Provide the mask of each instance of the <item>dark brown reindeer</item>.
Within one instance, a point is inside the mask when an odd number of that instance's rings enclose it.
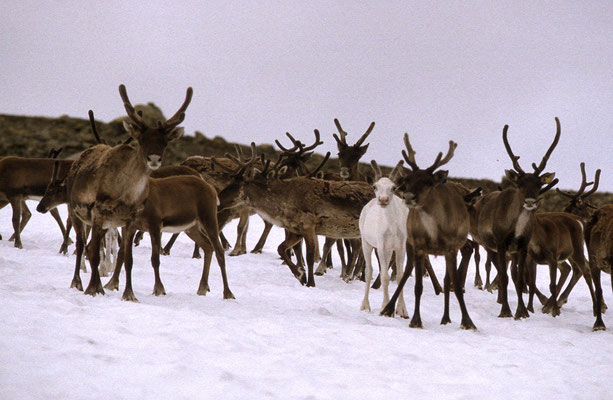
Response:
[[[54,164],[59,152],[51,151],[48,158],[28,158],[12,156],[0,158],[0,209],[10,203],[12,208],[12,223],[14,232],[9,240],[14,240],[14,246],[22,249],[21,232],[29,221],[31,214],[25,202],[27,200],[39,200],[44,195],[45,189],[51,178]],[[51,209],[51,214],[58,224],[62,233],[64,240],[59,251],[65,254],[70,240],[67,236],[67,232],[57,209]],[[73,160],[59,160],[58,174],[62,177],[66,175],[72,164]]]
[[[126,143],[111,147],[102,143],[85,150],[73,165],[66,179],[66,188],[68,195],[70,216],[77,233],[77,258],[73,280],[71,287],[82,288],[79,272],[80,261],[83,255],[86,224],[92,227],[91,238],[87,248],[92,271],[90,281],[85,291],[88,295],[104,294],[98,268],[100,261],[100,243],[106,229],[114,227],[123,227],[122,243],[125,253],[126,285],[122,298],[124,300],[137,301],[133,292],[131,278],[132,260],[132,242],[135,231],[133,222],[136,214],[142,210],[149,191],[149,174],[161,165],[164,150],[169,142],[178,138],[182,135],[184,129],[177,126],[185,119],[185,112],[191,100],[192,89],[188,88],[184,102],[177,112],[165,122],[160,121],[154,126],[148,125],[143,119],[141,114],[136,112],[129,99],[124,85],[119,85],[119,91],[129,118],[124,120],[124,126],[138,146],[134,147]]]
[[[346,139],[347,133],[342,127],[338,119],[334,118],[334,122],[339,134],[332,134],[337,144],[338,153],[339,173],[330,173],[324,174],[324,179],[328,180],[349,181],[366,181],[366,176],[359,171],[359,162],[366,152],[370,144],[362,145],[374,128],[376,122],[371,122],[368,128],[365,132],[353,145],[348,144]],[[315,273],[322,276],[328,268],[332,268],[332,262],[330,254],[332,245],[336,243],[342,267],[341,272],[341,277],[346,280],[350,280],[354,270],[361,271],[361,268],[356,268],[358,262],[364,260],[360,250],[361,244],[359,240],[350,241],[346,239],[345,244],[347,251],[347,261],[345,261],[343,241],[330,238],[326,238],[322,253],[322,259]],[[380,283],[379,278],[376,283]]]
[[[240,167],[235,173],[235,181],[219,194],[220,202],[228,207],[243,205],[253,208],[264,219],[286,230],[290,233],[278,247],[278,253],[287,264],[294,275],[301,283],[311,287],[315,286],[313,266],[315,257],[316,235],[322,235],[327,237],[356,239],[360,237],[358,222],[361,209],[374,195],[371,186],[365,182],[348,182],[330,181],[308,177],[299,177],[279,180],[278,176],[283,174],[283,167],[276,169],[269,169],[270,165],[266,163],[263,171],[256,171],[253,165],[256,159],[254,153],[249,160],[236,160]],[[308,276],[289,257],[288,251],[304,237],[306,245],[306,260],[308,268]],[[313,175],[316,171],[312,171],[309,175]]]
[[[504,127],[502,136],[504,145],[513,165],[514,170],[506,170],[506,176],[512,184],[503,190],[490,193],[484,196],[475,203],[473,221],[471,228],[471,236],[490,253],[498,272],[498,302],[502,305],[499,317],[512,317],[507,295],[508,277],[507,271],[508,257],[512,255],[518,258],[518,279],[514,281],[518,297],[518,302],[515,318],[517,319],[529,316],[523,301],[522,291],[525,262],[528,252],[528,247],[534,227],[536,210],[539,204],[540,196],[555,185],[558,181],[553,173],[542,173],[547,162],[559,140],[561,132],[559,120],[556,116],[556,136],[538,166],[533,162],[534,173],[526,173],[521,167],[518,162],[519,157],[514,155],[507,139],[508,125]]]
[[[564,210],[580,217],[585,223],[584,237],[588,253],[591,274],[595,289],[595,306],[594,312],[596,320],[593,326],[594,331],[607,329],[602,319],[602,314],[607,308],[602,295],[601,270],[611,274],[613,288],[613,273],[611,269],[613,265],[613,205],[605,205],[600,208],[593,206],[588,199],[598,188],[601,169],[596,170],[594,183],[588,183],[586,177],[584,163],[581,163],[582,183],[580,189],[574,193],[559,192],[569,198],[569,205]],[[589,192],[584,191],[589,185],[593,185]]]
[[[457,253],[466,243],[470,224],[468,211],[464,198],[456,185],[447,181],[448,171],[438,169],[449,162],[453,156],[457,143],[450,141],[446,157],[441,151],[432,166],[421,170],[415,162],[415,153],[409,141],[409,136],[405,133],[404,140],[406,150],[402,151],[403,157],[411,169],[396,180],[397,193],[401,195],[410,209],[407,221],[408,241],[412,249],[415,266],[415,309],[409,327],[421,328],[420,301],[423,290],[423,271],[425,267],[426,258],[429,254],[445,256],[446,272],[444,281],[445,305],[441,324],[451,323],[449,315],[449,303],[451,282],[455,288],[454,292],[459,303],[462,315],[461,329],[477,330],[468,313],[461,288],[460,277],[457,266]],[[380,314],[389,316],[393,315],[396,300],[411,271],[407,267],[392,298]]]

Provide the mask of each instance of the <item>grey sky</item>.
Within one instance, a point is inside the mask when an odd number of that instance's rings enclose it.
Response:
[[[208,136],[223,135],[228,141],[270,143],[288,131],[300,139],[311,140],[314,127],[320,130],[325,143],[320,152],[335,151],[333,118],[338,117],[353,143],[374,120],[376,124],[364,162],[375,158],[380,164],[393,165],[401,158],[402,134],[409,131],[419,165],[430,165],[438,151],[446,151],[449,138],[460,143],[448,168],[452,176],[499,179],[511,164],[501,141],[502,126],[509,124],[509,140],[525,171],[540,160],[555,134],[554,115],[561,119],[562,137],[545,170],[556,172],[562,189],[579,186],[579,163],[584,160],[591,177],[596,168],[602,168],[601,189],[613,192],[609,155],[613,124],[613,1],[515,1],[427,2],[279,1],[250,2],[214,1],[116,1],[3,1],[0,7],[0,84],[0,113],[53,116],[65,114],[86,118],[88,109],[93,109],[98,119],[109,120],[125,113],[116,88],[124,82],[133,103],[153,101],[169,116],[183,101],[187,85],[195,89],[184,125],[187,132],[201,131]]]

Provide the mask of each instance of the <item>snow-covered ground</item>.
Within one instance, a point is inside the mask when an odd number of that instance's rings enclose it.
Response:
[[[35,213],[22,236],[24,250],[15,249],[7,240],[11,233],[10,206],[0,210],[0,322],[0,399],[174,399],[193,398],[360,399],[400,398],[523,399],[611,398],[609,384],[613,369],[613,331],[591,332],[593,321],[589,293],[582,279],[557,318],[538,312],[526,320],[498,319],[499,308],[494,295],[467,285],[465,300],[478,332],[459,329],[460,309],[452,296],[452,325],[438,325],[443,311],[443,295],[436,297],[427,278],[421,308],[424,330],[410,329],[407,320],[378,316],[382,295],[380,290],[371,291],[371,313],[359,311],[364,287],[359,281],[348,284],[339,279],[339,267],[316,279],[317,288],[302,287],[279,261],[275,250],[284,233],[274,227],[263,254],[226,257],[230,286],[237,300],[223,300],[220,273],[214,260],[211,270],[211,292],[205,297],[196,295],[203,262],[191,259],[192,243],[182,234],[170,256],[162,257],[161,274],[168,295],[159,297],[151,295],[153,284],[148,235],[135,251],[134,290],[140,303],[121,302],[121,291],[91,298],[69,288],[75,257],[58,255],[61,234],[52,217]],[[259,218],[253,216],[248,237],[249,250],[254,246],[263,226]],[[413,310],[413,279],[404,291],[410,315]],[[602,277],[606,302],[613,305],[608,276]],[[546,293],[548,277],[541,266],[538,286]],[[441,280],[444,259],[432,259]],[[224,230],[233,244],[235,224]],[[613,319],[605,313],[605,323],[613,329]],[[516,297],[512,289],[509,296],[513,310]],[[467,282],[472,282],[474,268],[472,263]],[[89,272],[81,275],[85,286],[89,280]]]

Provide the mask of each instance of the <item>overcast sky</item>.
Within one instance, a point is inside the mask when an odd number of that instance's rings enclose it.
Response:
[[[443,1],[439,2],[271,1],[115,1],[91,2],[2,0],[0,18],[0,113],[51,116],[67,115],[85,118],[90,107],[98,119],[108,121],[125,113],[116,87],[124,82],[133,104],[153,101],[170,117],[182,102],[188,85],[195,90],[184,124],[187,133],[199,130],[209,137],[218,135],[235,142],[271,143],[288,131],[305,142],[312,139],[314,127],[320,130],[325,144],[319,149],[336,153],[334,117],[340,120],[352,144],[375,121],[369,149],[363,161],[377,160],[380,164],[393,165],[401,158],[403,132],[409,132],[419,166],[430,166],[438,151],[446,151],[450,138],[459,143],[454,159],[447,165],[452,176],[499,179],[511,164],[500,139],[503,126],[509,124],[509,140],[524,170],[531,170],[531,162],[539,162],[555,135],[555,115],[561,119],[562,137],[545,170],[555,172],[562,188],[576,188],[580,183],[579,163],[585,160],[590,177],[596,168],[602,168],[601,189],[613,192],[610,155],[613,132],[613,1]]]

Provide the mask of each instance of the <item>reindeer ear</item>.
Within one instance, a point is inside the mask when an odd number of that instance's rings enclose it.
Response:
[[[165,134],[168,141],[173,141],[179,138],[183,135],[184,131],[184,128],[182,127],[175,127],[170,131]]]
[[[123,121],[123,126],[127,133],[132,137],[136,139],[140,138],[141,132],[134,124],[133,125],[127,117]]]
[[[541,174],[540,179],[542,184],[548,184],[552,182],[555,176],[555,173],[546,173],[542,175]]]
[[[269,180],[273,180],[276,175],[276,171],[274,170],[270,170],[266,175],[266,179]]]
[[[315,174],[315,178],[322,180],[325,178],[325,175],[323,171],[318,171],[316,175]]]
[[[445,183],[447,180],[448,174],[448,170],[440,170],[436,172],[435,171],[434,177],[436,182],[441,183]]]
[[[288,167],[287,165],[283,165],[278,171],[277,176],[279,177],[283,176],[287,173]]]
[[[505,170],[505,175],[508,180],[513,183],[517,182],[518,178],[518,174],[515,171],[511,170]]]

